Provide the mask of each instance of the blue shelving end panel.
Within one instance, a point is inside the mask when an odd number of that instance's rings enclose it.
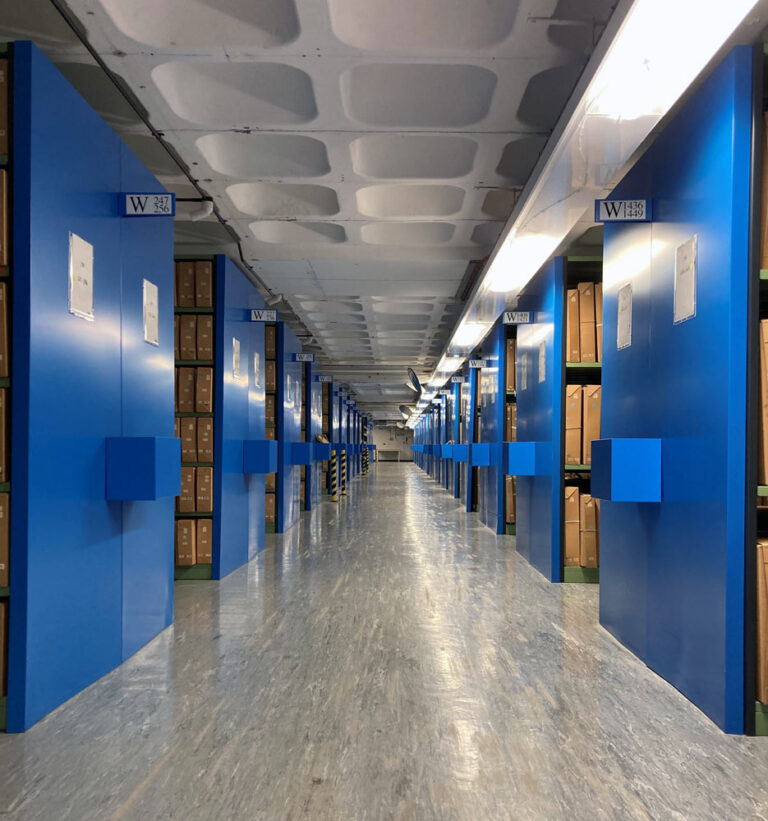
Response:
[[[453,460],[453,444],[445,444],[441,446],[441,458],[448,460]]]
[[[144,501],[177,496],[180,492],[181,449],[179,439],[168,437],[109,437],[106,441],[106,471],[105,498],[111,501]]]
[[[503,439],[505,402],[503,379],[506,342],[506,328],[501,322],[497,322],[482,345],[483,358],[486,364],[481,373],[481,378],[478,385],[481,407],[481,441],[491,446],[491,459],[479,470],[479,499],[478,509],[482,522],[497,533],[502,533],[504,529],[503,508],[504,504],[503,475],[499,465],[500,446]]]
[[[268,474],[275,473],[278,468],[278,442],[273,440],[248,440],[243,442],[243,473],[248,474]]]
[[[331,459],[331,443],[312,442],[312,457],[314,461],[319,462]]]
[[[453,447],[453,458],[454,462],[467,464],[469,460],[469,452],[470,444],[455,444]]]
[[[244,442],[265,439],[264,416],[264,324],[251,321],[250,310],[263,308],[263,301],[253,285],[230,259],[223,255],[217,255],[214,260],[216,299],[216,382],[214,386],[214,531],[212,575],[214,579],[222,578],[244,564],[264,547],[264,477],[260,474],[244,473]]]
[[[755,110],[752,48],[740,47],[730,52],[705,78],[614,191],[612,196],[652,199],[663,206],[654,222],[635,226],[606,225],[604,257],[604,339],[602,435],[606,439],[662,439],[663,495],[661,504],[604,503],[601,508],[601,623],[727,732],[744,732],[746,711],[755,711],[747,693],[752,683],[745,679],[745,581],[754,579],[754,544],[750,543],[745,511],[754,511],[755,499],[748,498],[747,455],[757,448],[747,430],[749,367],[757,358],[750,309],[756,300],[749,287],[757,272],[750,266],[750,207],[754,203],[752,141]],[[678,249],[696,236],[695,314],[680,310],[675,323],[675,266]],[[632,344],[617,351],[618,293],[629,284],[632,290]],[[634,260],[631,274],[625,260]]]
[[[591,495],[603,500],[618,502],[651,503],[662,501],[662,439],[604,439],[594,441],[592,448]]]
[[[547,475],[551,473],[552,454],[551,443],[546,442],[542,443],[538,442],[516,441],[503,443],[504,465],[504,475],[508,475],[520,477],[528,477],[540,475]]]
[[[472,467],[486,467],[492,465],[492,446],[488,443],[472,443],[470,450],[470,459]]]
[[[301,442],[301,389],[303,364],[295,361],[295,354],[303,352],[301,344],[293,332],[283,322],[279,322],[277,344],[277,382],[276,413],[280,415],[281,448],[279,450],[278,491],[276,518],[276,530],[281,533],[286,531],[298,521],[300,516],[300,464],[291,464],[286,458],[291,452],[289,445]]]
[[[307,400],[308,410],[307,441],[315,445],[317,436],[322,433],[322,400],[323,384],[318,381],[320,370],[319,366],[311,362],[307,367],[308,384],[307,389]],[[322,502],[322,466],[321,462],[323,458],[330,459],[330,447],[325,445],[328,449],[328,456],[318,458],[313,446],[313,460],[306,472],[306,509],[310,511]]]
[[[517,550],[550,581],[558,582],[562,579],[561,538],[562,498],[562,417],[564,361],[563,327],[564,315],[565,264],[563,258],[555,258],[544,266],[531,281],[519,298],[518,305],[521,310],[532,311],[536,322],[517,327],[517,396],[518,442],[546,443],[549,447],[549,466],[537,464],[535,476],[517,476]]]
[[[284,444],[287,450],[284,458],[286,464],[293,466],[306,466],[312,464],[313,443],[309,442],[288,442]]]

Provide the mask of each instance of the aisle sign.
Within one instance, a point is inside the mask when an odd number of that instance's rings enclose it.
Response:
[[[531,312],[527,311],[504,311],[503,324],[507,325],[528,324],[532,322]]]
[[[293,356],[295,357],[294,361],[301,363],[314,363],[314,353],[297,353]]]
[[[320,383],[332,383],[333,379],[334,378],[330,375],[322,375],[322,374],[317,376],[317,381]]]
[[[130,193],[122,195],[121,208],[121,215],[127,217],[150,217],[154,216],[169,217],[175,216],[175,195],[168,193],[164,194],[142,193]]]
[[[277,322],[277,310],[266,310],[262,309],[260,310],[251,310],[251,321],[258,322]]]
[[[442,396],[450,396],[453,392],[449,389],[444,389],[446,388],[439,390],[439,395]]]
[[[450,381],[454,384],[461,384],[465,383],[466,379],[466,377],[464,376],[460,376],[456,375],[458,376],[452,376]]]
[[[468,363],[470,369],[481,369],[487,366],[486,360],[482,359],[478,359],[474,360],[469,360]]]
[[[643,199],[634,199],[630,200],[595,200],[595,222],[646,222],[652,219],[651,200]]]

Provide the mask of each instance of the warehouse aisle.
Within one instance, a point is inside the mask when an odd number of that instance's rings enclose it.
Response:
[[[121,668],[86,690],[23,736],[0,736],[0,811],[21,819],[306,819],[748,818],[768,809],[768,740],[724,736],[683,698],[616,644],[596,623],[597,588],[549,585],[515,554],[512,538],[497,538],[413,465],[383,464],[351,487],[360,504],[336,508],[328,502],[285,537],[270,537],[265,554],[221,583],[177,584],[177,623]]]

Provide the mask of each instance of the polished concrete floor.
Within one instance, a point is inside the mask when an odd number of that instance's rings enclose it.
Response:
[[[269,537],[265,553],[221,583],[177,583],[176,627],[22,736],[0,736],[0,816],[21,819],[453,819],[740,819],[768,817],[768,739],[726,737],[680,695],[644,667],[597,625],[597,587],[550,585],[515,554],[513,537],[496,537],[413,465],[381,464],[368,479],[355,479],[351,497],[337,507],[328,502],[284,537]]]

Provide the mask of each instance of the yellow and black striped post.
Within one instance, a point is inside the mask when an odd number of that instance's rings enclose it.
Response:
[[[347,467],[346,450],[342,448],[341,453],[341,495],[346,495],[347,475]]]
[[[369,452],[367,446],[364,446],[362,452],[362,474],[364,475],[368,474],[369,468]]]
[[[337,454],[336,450],[331,450],[331,496],[333,502],[338,502],[338,471]]]

